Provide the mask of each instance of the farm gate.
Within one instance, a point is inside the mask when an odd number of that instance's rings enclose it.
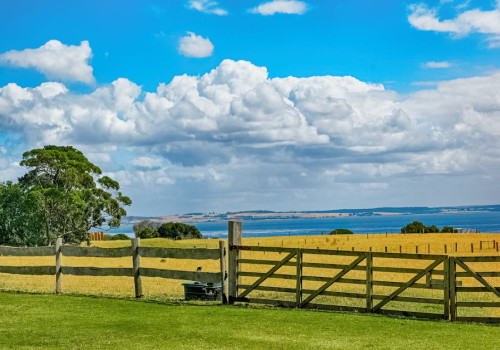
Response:
[[[228,239],[229,243],[228,264],[229,274],[228,289],[229,302],[246,302],[291,307],[363,312],[448,320],[490,322],[500,322],[500,317],[484,316],[476,310],[497,310],[500,306],[500,288],[494,286],[495,277],[500,277],[500,264],[500,257],[454,257],[443,255],[342,251],[321,249],[251,246],[241,244],[241,222],[229,222]],[[472,309],[472,316],[458,316],[458,309]],[[471,263],[489,263],[478,272],[471,267]],[[472,296],[472,300],[467,300],[471,293],[481,294],[480,298]],[[459,293],[464,295],[464,300],[456,298]],[[483,271],[487,268],[495,271]]]

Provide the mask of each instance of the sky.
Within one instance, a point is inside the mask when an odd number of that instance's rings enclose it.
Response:
[[[19,166],[24,151],[50,144],[74,146],[120,184],[122,192],[133,200],[128,214],[152,216],[193,212],[220,212],[256,209],[281,210],[318,210],[396,206],[438,206],[498,204],[500,193],[500,3],[492,0],[377,1],[347,0],[265,0],[49,1],[2,0],[0,8],[0,181],[15,180],[27,170]]]

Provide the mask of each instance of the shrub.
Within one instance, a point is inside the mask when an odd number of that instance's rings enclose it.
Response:
[[[440,231],[443,233],[454,233],[455,228],[450,226],[444,226],[442,230]]]
[[[425,226],[422,222],[416,221],[413,222],[408,224],[405,227],[401,228],[401,232],[404,233],[420,233],[425,232]]]
[[[347,229],[339,228],[341,229],[336,229],[330,232],[329,235],[338,235],[349,234],[353,234],[353,232],[351,230]]]

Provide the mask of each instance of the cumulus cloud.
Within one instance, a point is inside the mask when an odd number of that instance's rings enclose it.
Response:
[[[364,82],[352,77],[329,76],[269,78],[267,69],[245,61],[224,60],[214,69],[200,76],[178,75],[168,83],[159,84],[155,92],[148,92],[127,79],[121,78],[88,94],[73,94],[62,83],[46,83],[34,88],[26,88],[13,83],[0,87],[0,130],[18,139],[25,149],[51,144],[71,144],[110,167],[109,172],[141,199],[145,188],[169,188],[163,192],[154,189],[158,203],[180,203],[178,198],[185,198],[185,210],[206,206],[207,210],[247,208],[259,203],[272,203],[277,210],[285,202],[296,208],[307,198],[318,198],[318,207],[345,207],[366,199],[364,207],[390,192],[396,198],[390,205],[407,205],[408,190],[415,199],[421,194],[440,196],[447,188],[447,200],[454,198],[453,185],[465,189],[464,181],[471,185],[487,180],[490,193],[500,194],[500,162],[500,71],[483,76],[439,82],[433,87],[403,96],[386,89],[383,85]],[[112,155],[125,150],[130,153],[128,162],[117,164]],[[414,184],[430,178],[434,185],[422,189]],[[0,167],[2,174],[11,174],[9,162]],[[334,201],[339,197],[355,198],[358,202]],[[145,205],[151,206],[149,195]]]
[[[433,61],[429,61],[424,64],[424,67],[427,68],[436,69],[447,68],[451,67],[452,64],[450,62],[446,61],[438,61],[440,62]]]
[[[46,78],[67,81],[76,81],[90,84],[94,83],[93,68],[89,65],[89,61],[92,57],[92,52],[88,41],[83,41],[78,45],[66,45],[57,40],[51,40],[37,49],[27,49],[20,51],[13,50],[0,54],[0,64],[16,67],[27,68],[34,68],[46,76]]]
[[[212,55],[214,48],[213,44],[208,38],[204,38],[201,36],[191,32],[187,32],[187,36],[181,38],[179,42],[179,52],[183,55],[187,57],[194,57],[199,58],[208,57]]]
[[[250,9],[249,12],[264,15],[285,14],[293,14],[302,15],[309,9],[306,3],[302,1],[290,0],[274,0],[269,2],[263,3],[254,8]]]
[[[411,25],[419,30],[443,32],[452,33],[457,39],[472,33],[476,33],[485,34],[490,48],[500,47],[500,9],[498,6],[492,10],[487,11],[479,9],[473,9],[461,12],[455,18],[442,20],[438,16],[438,10],[429,8],[424,4],[414,4],[409,7],[410,11],[408,18]]]
[[[219,16],[226,15],[227,15],[227,11],[224,9],[220,8],[218,3],[216,1],[204,0],[190,0],[189,3],[189,8],[205,13],[212,14],[221,15]]]

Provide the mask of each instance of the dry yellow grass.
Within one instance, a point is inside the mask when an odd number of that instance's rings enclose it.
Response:
[[[391,252],[415,253],[418,246],[418,253],[444,254],[445,250],[450,255],[498,255],[493,243],[500,240],[500,234],[372,234],[364,235],[308,236],[253,238],[243,238],[243,245],[276,246],[366,251]],[[63,276],[63,292],[68,293],[133,297],[133,279],[128,277],[101,277]],[[53,292],[55,283],[53,276],[29,276],[0,274],[0,289],[46,292]],[[219,271],[219,262],[215,260],[183,260],[151,258],[142,258],[142,267],[195,271],[200,265],[203,271],[214,272]],[[182,281],[157,278],[143,278],[143,291],[148,298],[177,298],[183,295]],[[87,258],[63,257],[63,265],[70,266],[120,267],[132,267],[132,258]],[[219,243],[217,239],[175,241],[163,239],[141,240],[142,246],[217,248]],[[0,265],[54,265],[54,257],[0,257]],[[374,258],[374,266],[424,268],[432,262],[403,259],[390,259]],[[317,255],[304,255],[304,262],[315,262],[345,264],[353,261],[353,257]],[[442,305],[414,304],[391,302],[389,308],[401,308],[417,311],[440,312]],[[326,297],[319,296],[314,302],[326,302],[341,305],[364,306],[365,301],[361,299]],[[412,274],[374,272],[374,280],[403,282],[411,278]],[[443,292],[438,290],[418,289],[410,289],[401,295],[441,299]],[[241,258],[281,260],[285,254],[242,251]],[[492,293],[461,293],[458,300],[498,301]],[[364,285],[343,284],[337,283],[327,290],[360,293],[365,293]],[[250,295],[258,297],[286,300],[293,300],[294,295],[283,293],[255,291]],[[338,270],[311,268],[304,268],[303,275],[330,277]],[[500,263],[470,263],[476,271],[500,271]],[[262,285],[295,288],[295,280],[268,279]],[[93,246],[108,247],[120,247],[130,245],[130,241],[104,241],[93,242]],[[243,264],[242,271],[266,272],[271,266]],[[374,294],[387,295],[395,289],[390,287],[374,286]],[[365,279],[364,271],[351,271],[344,278]],[[317,289],[323,282],[304,281],[304,289]],[[295,274],[295,266],[284,266],[276,273],[287,274]],[[481,286],[478,282],[471,278],[460,278],[465,286]],[[239,284],[251,284],[256,277],[240,277]],[[493,286],[500,286],[500,278],[492,277],[487,279]],[[484,310],[472,309],[465,313],[471,315],[484,314]],[[487,309],[486,314],[499,316],[498,309]],[[442,266],[438,266],[437,270],[442,270]],[[435,276],[437,280],[443,276]],[[474,249],[471,253],[471,243]]]

